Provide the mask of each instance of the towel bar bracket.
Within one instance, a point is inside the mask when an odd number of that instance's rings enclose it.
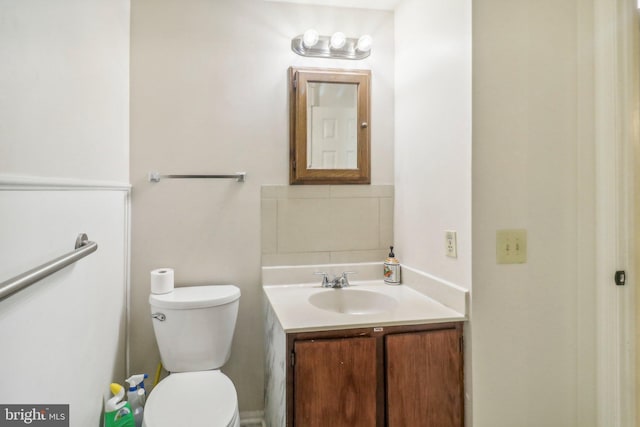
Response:
[[[80,233],[77,237],[75,244],[74,249],[79,249],[84,246],[86,246],[89,242],[87,234],[83,233]]]

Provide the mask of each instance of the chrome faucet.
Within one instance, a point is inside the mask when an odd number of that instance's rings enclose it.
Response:
[[[349,286],[347,275],[356,273],[352,271],[346,271],[340,275],[335,277],[330,281],[326,272],[315,272],[314,274],[323,276],[321,286],[324,288],[343,288]]]

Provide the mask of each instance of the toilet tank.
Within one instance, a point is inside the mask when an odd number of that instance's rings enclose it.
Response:
[[[151,294],[149,298],[154,330],[164,368],[170,372],[184,372],[217,369],[223,366],[229,359],[239,305],[240,291],[236,286],[230,285],[180,287],[167,294]]]

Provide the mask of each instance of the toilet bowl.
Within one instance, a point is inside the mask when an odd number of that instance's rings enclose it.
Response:
[[[172,374],[158,384],[150,394],[146,404],[143,422],[143,427],[180,427],[184,426],[203,427],[240,427],[236,390],[231,380],[218,370],[209,371],[191,372]]]
[[[150,393],[145,406],[143,422],[143,427],[240,427],[236,388],[232,381],[219,370],[228,361],[239,306],[240,290],[232,285],[177,287],[171,292],[164,294],[151,294],[149,298],[154,330],[163,365],[170,375],[161,381]]]

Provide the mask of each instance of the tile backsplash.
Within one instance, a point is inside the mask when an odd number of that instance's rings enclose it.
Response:
[[[376,261],[383,261],[393,240],[393,208],[394,186],[388,185],[295,186],[268,186],[262,186],[261,197],[262,247],[262,262],[263,266],[345,263]]]

